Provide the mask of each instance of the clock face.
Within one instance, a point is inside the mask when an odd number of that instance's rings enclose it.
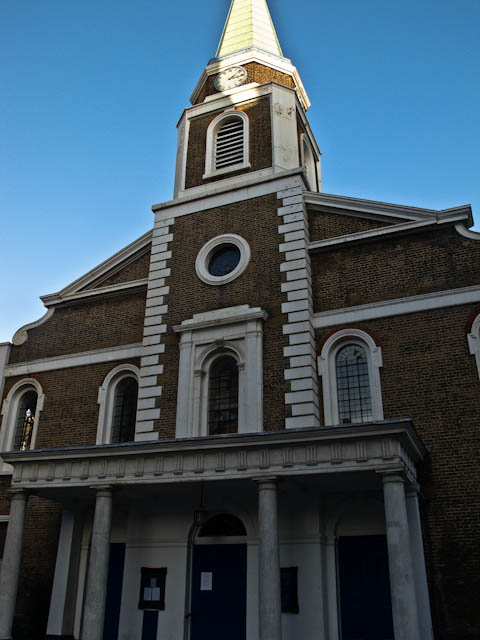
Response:
[[[215,88],[219,91],[225,91],[242,85],[246,81],[247,75],[246,69],[239,66],[235,66],[226,69],[217,76],[214,83]]]

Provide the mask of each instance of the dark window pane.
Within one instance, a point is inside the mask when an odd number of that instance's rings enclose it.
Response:
[[[13,447],[14,450],[26,450],[30,449],[33,432],[37,400],[37,394],[33,389],[23,394],[20,399],[18,408]]]
[[[233,271],[236,268],[240,261],[240,249],[234,245],[227,244],[225,245],[220,245],[214,252],[210,259],[208,266],[208,270],[211,275],[217,277],[227,275]]]
[[[126,377],[116,385],[113,411],[112,432],[111,443],[130,442],[134,441],[135,435],[135,427],[138,392],[138,383],[136,379],[132,377]]]
[[[372,413],[371,392],[368,371],[368,363],[365,349],[358,345],[346,345],[337,352],[336,361],[337,391],[340,424],[368,422],[372,420]]]
[[[209,434],[213,435],[217,434],[236,433],[238,430],[238,367],[236,361],[231,357],[221,357],[214,362],[210,370],[209,385],[209,403],[208,418]]]
[[[230,514],[219,514],[212,517],[204,524],[199,533],[199,537],[214,536],[246,536],[246,531],[244,526],[240,519]]]
[[[4,550],[7,531],[8,523],[6,522],[0,522],[0,559],[2,559],[4,554]]]

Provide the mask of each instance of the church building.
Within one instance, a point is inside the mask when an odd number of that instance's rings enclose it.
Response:
[[[309,98],[294,63],[285,59],[265,0],[233,0],[216,54],[203,71],[179,123],[173,200],[153,205],[153,229],[59,292],[41,297],[47,311],[42,318],[17,330],[11,342],[0,344],[0,640],[472,640],[479,639],[480,545],[479,444],[480,308],[480,235],[469,230],[473,223],[470,205],[434,210],[322,193],[320,148],[308,121]]]

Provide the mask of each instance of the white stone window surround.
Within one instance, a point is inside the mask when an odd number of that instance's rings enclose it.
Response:
[[[478,314],[474,320],[472,324],[471,331],[467,336],[470,354],[475,356],[475,358],[478,374],[480,380],[480,314]]]
[[[120,381],[128,377],[134,377],[139,384],[140,378],[140,371],[135,365],[129,364],[123,364],[114,368],[108,373],[99,389],[98,396],[99,412],[96,441],[96,445],[111,443],[113,415],[114,402],[116,389]]]
[[[336,369],[336,356],[340,349],[349,344],[356,344],[364,348],[367,356],[370,387],[371,391],[372,410],[373,420],[384,420],[380,378],[380,368],[383,366],[381,348],[377,346],[370,335],[359,329],[352,328],[338,331],[329,337],[324,344],[321,353],[317,358],[318,372],[322,379],[322,384],[324,407],[324,420],[325,426],[339,424]]]
[[[232,281],[238,277],[244,272],[248,265],[251,257],[251,251],[249,245],[241,236],[234,234],[224,234],[210,239],[200,250],[196,258],[195,267],[197,275],[203,282],[209,285],[223,285]],[[223,276],[213,276],[209,271],[209,262],[217,247],[228,244],[233,245],[239,249],[240,253],[240,259],[238,264],[233,271]]]
[[[40,419],[40,415],[43,409],[45,396],[42,388],[39,382],[33,378],[24,378],[16,383],[9,392],[2,405],[2,422],[0,434],[0,451],[8,451],[12,449],[14,441],[18,409],[21,398],[26,392],[34,390],[37,394],[37,401],[35,413],[35,419],[32,433],[30,449],[34,449],[38,432],[38,427]],[[11,465],[6,464],[0,461],[0,474],[11,474],[13,469]]]
[[[263,430],[263,323],[267,317],[267,313],[258,307],[252,308],[247,304],[194,315],[191,319],[183,321],[181,325],[174,327],[175,332],[180,333],[180,357],[177,408],[176,431],[176,438],[188,438],[208,435],[208,407],[209,373],[211,365],[220,355],[230,355],[237,361],[239,370],[239,402],[238,433],[259,432]]]
[[[229,173],[240,170],[252,168],[249,159],[249,119],[246,113],[233,107],[229,107],[212,121],[207,130],[205,165],[205,171],[202,177],[205,179]],[[226,167],[220,169],[216,169],[216,137],[219,130],[223,125],[224,121],[233,117],[236,117],[243,121],[243,161],[239,163]]]

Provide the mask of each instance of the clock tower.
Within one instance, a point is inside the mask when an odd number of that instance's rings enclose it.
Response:
[[[319,424],[317,379],[313,338],[310,258],[308,254],[308,223],[302,193],[321,191],[320,152],[306,117],[310,102],[293,63],[283,55],[266,0],[233,0],[215,57],[206,66],[191,96],[191,104],[179,121],[174,200],[154,206],[155,219],[144,335],[140,396],[137,420],[137,439],[146,440],[160,436],[192,437],[208,434],[208,353],[235,353],[240,383],[238,432],[276,430],[287,427],[313,427]]]

